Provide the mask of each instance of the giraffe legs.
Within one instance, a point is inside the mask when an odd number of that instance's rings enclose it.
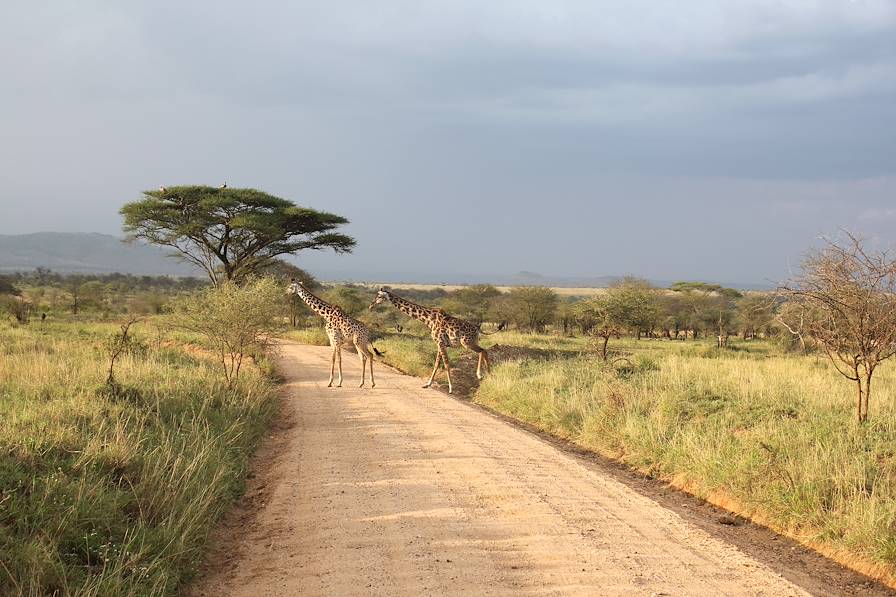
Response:
[[[336,387],[341,387],[343,382],[342,359],[341,349],[343,348],[339,344],[336,349],[337,360],[338,368],[338,382]]]
[[[362,379],[358,387],[364,387],[366,379],[367,357],[366,353],[366,349],[362,349],[362,347],[358,344],[356,344],[356,350],[359,356],[361,363]]]
[[[453,388],[450,373],[450,366],[447,355],[447,351],[444,342],[438,342],[438,352],[433,370],[429,380],[423,387],[425,388],[429,388],[433,382],[434,378],[439,366],[440,362],[444,365],[448,383],[448,392],[449,394],[453,393]]]
[[[369,366],[371,385],[372,388],[376,387],[373,371],[373,356],[367,345],[363,344],[356,344],[356,349],[361,361],[362,375],[362,379],[359,387],[363,387],[365,383],[365,377],[367,369]]]
[[[447,354],[447,349],[443,346],[441,347],[442,357],[442,362],[444,366],[447,378],[448,384],[448,393],[451,394],[453,393],[453,389],[451,380],[450,367]]]
[[[338,350],[337,346],[333,343],[332,348],[333,348],[331,360],[331,369],[329,381],[326,387],[332,387],[334,376],[337,354],[337,350]]]
[[[490,373],[490,363],[489,363],[487,351],[480,346],[475,341],[465,340],[461,339],[461,344],[469,350],[478,354],[476,376],[479,380],[483,379],[482,372],[482,366],[484,363],[486,367],[486,371]]]
[[[427,383],[422,388],[429,388],[432,384],[436,373],[440,364],[441,360],[441,349],[439,348],[437,352],[435,363],[430,377]]]

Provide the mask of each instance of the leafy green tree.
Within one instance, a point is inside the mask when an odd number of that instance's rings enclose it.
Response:
[[[496,298],[502,293],[492,285],[484,284],[478,284],[461,288],[452,293],[442,301],[442,307],[448,312],[462,318],[481,325],[486,319],[491,310]]]
[[[742,298],[742,294],[738,290],[727,288],[722,288],[715,293],[713,304],[714,313],[718,312],[715,329],[717,333],[718,347],[726,346],[732,329],[735,325],[737,320],[737,301]]]
[[[608,343],[611,337],[619,338],[622,332],[629,324],[625,303],[617,292],[616,296],[610,292],[575,304],[573,308],[577,320],[583,329],[587,328],[592,336],[597,340],[599,353],[605,363],[608,359]]]
[[[216,287],[211,287],[181,302],[173,318],[174,326],[203,335],[214,350],[222,369],[223,375],[228,384],[232,384],[238,379],[245,356],[264,349],[270,337],[280,329],[278,322],[284,294],[282,285],[270,278],[257,278],[246,282],[242,287],[232,282],[223,282]]]
[[[608,291],[614,309],[617,309],[617,319],[614,323],[628,329],[639,339],[642,333],[651,333],[657,327],[660,312],[657,289],[645,280],[631,277],[627,277],[612,285]]]
[[[240,284],[269,265],[280,255],[292,254],[302,250],[331,248],[338,252],[350,252],[356,243],[351,237],[333,231],[348,222],[344,217],[299,206],[287,200],[254,189],[232,188],[215,188],[207,186],[176,186],[143,193],[143,199],[124,205],[119,212],[124,216],[124,229],[131,241],[138,239],[174,249],[175,255],[202,268],[215,286],[225,279]]]
[[[323,297],[324,299],[341,307],[344,312],[351,317],[357,317],[366,311],[372,299],[368,294],[357,287],[346,285],[340,285],[332,288],[325,293]]]
[[[281,259],[274,259],[268,265],[264,267],[260,273],[265,276],[271,276],[283,283],[287,283],[291,280],[299,280],[308,290],[313,290],[321,286],[314,276],[305,270],[296,266],[293,264]]]
[[[558,296],[552,289],[545,287],[530,287],[518,287],[511,289],[502,302],[502,314],[509,320],[521,328],[540,333],[544,331],[547,325],[553,322],[556,313],[558,301]]]
[[[773,297],[762,294],[748,294],[737,301],[736,312],[736,320],[744,339],[756,337],[760,333],[766,331],[771,327],[775,314]]]
[[[11,295],[19,295],[20,293],[19,289],[5,276],[0,276],[0,294]]]
[[[692,330],[695,340],[701,331],[708,334],[711,329],[717,335],[719,346],[724,346],[727,342],[731,328],[734,324],[736,316],[736,301],[742,296],[740,292],[734,289],[723,287],[719,285],[696,281],[677,282],[669,288],[679,294],[684,308],[688,328]]]
[[[579,304],[574,300],[567,299],[565,300],[560,300],[556,315],[556,322],[562,329],[563,335],[568,336],[572,335],[572,329],[577,324],[575,308],[575,304]]]
[[[660,325],[663,331],[663,336],[672,339],[678,339],[684,330],[686,339],[690,315],[688,306],[680,293],[666,293],[658,295],[659,315]]]

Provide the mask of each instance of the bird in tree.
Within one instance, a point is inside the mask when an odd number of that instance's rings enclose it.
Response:
[[[203,269],[215,286],[224,281],[240,283],[269,266],[281,255],[292,254],[305,249],[332,249],[338,253],[350,253],[355,244],[355,239],[335,231],[349,221],[345,217],[296,205],[292,202],[255,189],[200,186],[163,187],[156,191],[145,191],[141,200],[125,204],[120,211],[124,218],[124,229],[129,240],[140,240],[173,249],[174,255]]]

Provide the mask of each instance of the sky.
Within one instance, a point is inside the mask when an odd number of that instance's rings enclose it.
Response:
[[[354,254],[300,253],[297,262],[325,278],[428,274],[508,275],[523,270],[554,276],[638,275],[651,278],[751,282],[786,279],[809,246],[845,228],[888,246],[896,233],[896,2],[889,0],[630,0],[330,2],[38,2],[4,0],[0,18],[0,234],[59,231],[121,233],[120,206],[161,185],[203,184],[258,188],[303,205],[344,215],[358,244]]]

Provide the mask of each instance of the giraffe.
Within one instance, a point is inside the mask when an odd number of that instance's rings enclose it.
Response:
[[[364,387],[366,375],[367,362],[369,363],[371,387],[376,387],[373,371],[373,361],[371,350],[378,356],[383,356],[371,343],[368,329],[363,323],[346,315],[339,306],[330,304],[309,292],[302,283],[293,279],[287,289],[288,293],[297,295],[316,313],[326,321],[326,330],[332,349],[331,372],[327,388],[333,386],[334,372],[338,361],[338,382],[336,387],[341,387],[343,379],[341,354],[342,346],[349,342],[353,343],[361,360],[362,372],[362,379],[359,387]]]
[[[448,382],[449,394],[453,393],[447,350],[448,345],[460,345],[478,355],[476,378],[482,380],[482,367],[484,363],[486,371],[490,371],[490,364],[487,351],[478,344],[480,330],[478,325],[446,314],[441,309],[425,307],[398,296],[382,286],[368,309],[372,309],[381,303],[389,301],[400,311],[413,318],[423,321],[431,329],[431,335],[437,346],[437,355],[432,373],[424,388],[430,387],[441,362],[444,366]]]

